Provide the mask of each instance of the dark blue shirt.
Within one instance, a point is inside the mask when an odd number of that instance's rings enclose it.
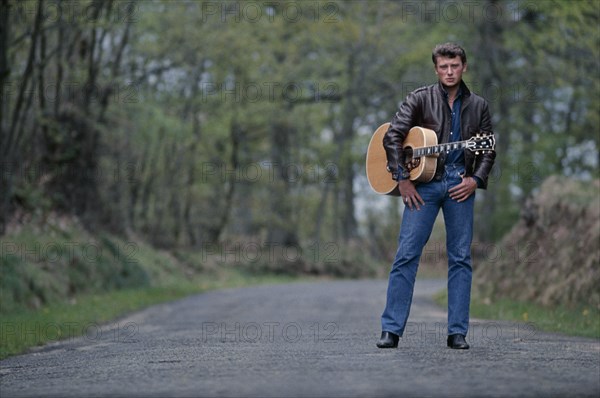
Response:
[[[451,133],[449,138],[449,142],[457,142],[461,140],[460,113],[462,102],[462,91],[460,88],[453,103],[451,111]],[[451,151],[447,155],[445,164],[457,164],[464,165],[464,149]],[[444,92],[446,101],[448,101],[448,96],[447,92]]]
[[[461,140],[460,114],[462,102],[462,90],[459,89],[451,110],[451,132],[449,142],[457,142]],[[455,150],[448,153],[445,164],[452,164],[464,166],[464,149],[459,150]],[[483,185],[481,180],[477,177],[473,177],[477,183],[478,188],[483,186]],[[448,95],[446,91],[444,91],[446,101],[448,101]]]

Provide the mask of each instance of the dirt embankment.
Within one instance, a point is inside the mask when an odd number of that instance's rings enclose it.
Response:
[[[594,308],[600,308],[600,224],[600,179],[589,182],[574,181],[564,177],[553,176],[546,180],[535,195],[527,201],[522,211],[520,220],[504,238],[498,247],[498,253],[502,253],[493,261],[481,266],[475,274],[474,288],[488,298],[503,297],[533,302],[546,306],[561,305],[588,305]]]

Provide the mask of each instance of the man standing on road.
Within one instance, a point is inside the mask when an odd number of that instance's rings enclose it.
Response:
[[[480,132],[492,132],[491,119],[487,103],[483,98],[469,91],[461,76],[468,69],[465,50],[456,44],[447,43],[435,46],[432,55],[435,71],[439,81],[435,84],[418,89],[409,94],[393,118],[383,141],[387,156],[388,168],[394,179],[398,181],[399,190],[405,204],[397,251],[389,277],[386,306],[381,318],[382,334],[377,346],[381,348],[395,348],[404,331],[410,310],[417,270],[422,251],[430,235],[440,208],[443,213],[447,237],[448,269],[448,347],[456,349],[469,349],[465,339],[468,329],[472,270],[470,253],[473,231],[473,215],[476,188],[486,189],[489,174],[495,160],[495,152],[488,152],[477,155],[468,149],[439,154],[435,177],[428,183],[414,183],[409,179],[410,175],[404,166],[402,145],[411,127],[418,126],[434,130],[440,143],[466,140]]]

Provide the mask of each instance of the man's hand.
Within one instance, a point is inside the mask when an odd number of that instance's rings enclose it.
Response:
[[[474,193],[477,188],[477,183],[473,177],[462,177],[462,182],[449,190],[450,197],[458,202],[461,202],[467,199],[470,195]]]
[[[409,207],[412,211],[414,206],[417,210],[421,210],[419,204],[423,205],[425,204],[423,200],[417,191],[413,182],[409,180],[401,180],[398,184],[399,190],[402,197],[404,201],[405,205]]]

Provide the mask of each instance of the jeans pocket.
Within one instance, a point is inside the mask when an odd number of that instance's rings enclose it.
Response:
[[[458,167],[452,166],[451,168],[446,170],[446,175],[447,181],[449,188],[459,184],[462,180],[463,175],[464,176],[465,172],[465,168],[463,167]]]

